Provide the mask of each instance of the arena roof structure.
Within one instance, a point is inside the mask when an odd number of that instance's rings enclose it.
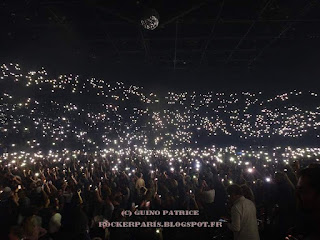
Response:
[[[30,62],[36,58],[38,62],[60,65],[94,66],[101,68],[112,65],[119,68],[123,66],[144,69],[156,69],[160,71],[189,72],[203,72],[207,71],[220,72],[221,76],[229,72],[239,73],[262,70],[282,72],[282,77],[286,75],[285,69],[294,69],[299,68],[315,77],[319,71],[315,66],[320,52],[319,44],[320,36],[320,5],[318,0],[303,1],[299,0],[205,0],[140,0],[136,1],[128,0],[75,0],[63,1],[53,0],[49,1],[31,0],[20,1],[14,0],[4,0],[1,4],[0,16],[2,35],[1,51],[3,59]],[[153,30],[144,29],[140,21],[145,9],[155,9],[159,15],[159,26]]]

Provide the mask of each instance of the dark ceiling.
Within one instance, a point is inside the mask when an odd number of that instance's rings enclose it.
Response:
[[[1,2],[0,18],[2,31],[0,54],[2,60],[21,62],[32,67],[40,65],[49,66],[54,71],[69,71],[87,72],[93,71],[100,76],[115,69],[130,71],[130,69],[148,69],[153,73],[177,73],[183,78],[190,76],[208,77],[213,72],[221,78],[226,75],[229,79],[261,77],[266,76],[270,78],[275,75],[281,78],[301,79],[307,73],[308,79],[319,79],[320,35],[320,5],[318,0],[216,0],[156,0],[152,1],[114,0],[80,0],[74,1],[6,0]],[[138,24],[144,7],[156,8],[160,16],[160,26],[154,31],[145,30]],[[150,74],[145,75],[141,74],[141,78],[150,78]],[[169,84],[169,80],[160,84]],[[180,84],[184,80],[176,80]]]

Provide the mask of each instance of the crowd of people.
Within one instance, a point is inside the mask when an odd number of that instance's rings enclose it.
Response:
[[[23,158],[13,154],[2,160],[0,169],[1,197],[0,205],[1,239],[81,239],[190,239],[200,235],[205,239],[229,239],[233,230],[237,235],[236,239],[259,239],[259,233],[261,239],[284,239],[286,235],[303,236],[314,233],[318,226],[320,170],[315,157],[297,160],[289,164],[273,163],[265,167],[258,159],[252,160],[247,164],[232,164],[221,156],[222,162],[207,156],[196,162],[191,154],[176,161],[157,154],[147,159],[134,153],[124,156],[114,153],[106,155],[80,153],[78,154],[67,153],[60,157],[54,154],[50,156],[42,156],[29,165],[24,165]],[[222,217],[230,222],[221,228],[101,228],[98,222],[107,221],[174,221],[219,221]],[[199,216],[124,216],[120,213],[124,210],[137,211],[137,210],[199,210]],[[242,213],[233,209],[240,204]],[[253,230],[257,236],[249,237]],[[251,220],[244,220],[249,213]],[[117,167],[112,166],[117,161]]]
[[[51,78],[45,69],[26,72],[17,64],[0,65],[0,82],[2,91],[0,98],[0,239],[21,240],[54,239],[156,239],[193,239],[199,237],[206,239],[285,239],[319,239],[319,170],[320,148],[316,145],[319,138],[320,114],[319,95],[315,92],[303,92],[296,90],[274,95],[260,92],[241,92],[237,93],[215,92],[200,93],[192,92],[157,94],[136,86],[128,86],[121,82],[111,83],[95,78],[84,79],[78,75],[70,74]],[[167,221],[176,223],[183,221],[219,221],[223,223],[223,228],[168,228],[164,227],[128,228],[101,227],[100,222],[111,222],[150,221]],[[149,210],[198,210],[199,216],[163,216],[123,215],[124,211]]]
[[[253,144],[268,145],[273,143],[277,146],[284,141],[289,145],[303,142],[304,146],[310,146],[319,140],[320,110],[319,95],[315,92],[293,90],[279,94],[259,92],[180,92],[157,93],[149,91],[143,88],[118,82],[108,82],[104,80],[93,78],[86,78],[73,74],[51,76],[43,69],[36,71],[27,71],[16,64],[2,64],[0,68],[0,82],[2,91],[0,97],[0,126],[2,148],[7,148],[11,153],[23,147],[34,150],[55,149],[83,149],[89,152],[101,149],[136,145],[143,148],[152,149],[190,147],[197,145],[206,146],[210,143],[223,143],[228,146],[241,144],[245,146]]]

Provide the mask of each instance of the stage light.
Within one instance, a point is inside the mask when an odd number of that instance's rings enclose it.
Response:
[[[159,16],[158,12],[154,9],[147,9],[144,14],[141,20],[141,24],[145,29],[149,30],[153,30],[157,28],[159,24]]]

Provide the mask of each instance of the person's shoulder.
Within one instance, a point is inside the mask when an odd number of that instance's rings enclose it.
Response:
[[[242,197],[236,201],[233,206],[239,207],[243,207],[242,206],[247,204],[247,200],[249,200],[243,197]]]
[[[244,197],[243,200],[245,202],[250,204],[252,201],[249,199]]]
[[[243,202],[248,206],[249,206],[253,208],[254,207],[255,209],[255,204],[252,200],[245,198]]]

